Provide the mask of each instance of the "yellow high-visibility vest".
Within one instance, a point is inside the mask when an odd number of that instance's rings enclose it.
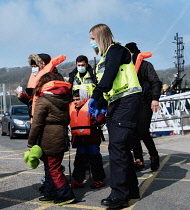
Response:
[[[141,92],[142,90],[141,86],[140,86],[133,62],[132,61],[128,64],[122,64],[119,68],[117,75],[114,80],[113,83],[112,88],[109,92],[105,93],[103,93],[104,97],[108,102],[109,104],[114,101],[120,98],[134,93]],[[99,83],[104,73],[105,69],[105,61],[106,55],[109,49],[113,44],[111,44],[108,48],[107,50],[102,56],[96,68],[96,74],[98,82]]]

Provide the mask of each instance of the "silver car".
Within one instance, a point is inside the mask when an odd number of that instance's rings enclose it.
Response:
[[[5,112],[3,117],[2,118],[2,129],[1,134],[2,136],[7,135],[11,136],[10,137],[10,139],[12,139],[19,136],[20,135],[27,135],[29,134],[30,126],[30,118],[28,113],[28,109],[27,105],[14,105],[10,107],[9,112]]]

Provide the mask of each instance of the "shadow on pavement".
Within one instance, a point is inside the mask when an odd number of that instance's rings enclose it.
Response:
[[[187,165],[190,161],[190,154],[184,153],[173,153],[173,155],[171,150],[169,155],[167,150],[167,154],[160,157],[160,162],[161,164],[159,170],[153,172],[148,169],[142,172],[138,172],[137,175],[139,178],[144,176],[149,177],[149,178],[145,180],[141,183],[139,187],[141,188],[145,188],[146,190],[144,191],[141,199],[142,199],[152,194],[153,192],[161,190],[170,186],[182,180],[186,177],[188,170]],[[149,165],[151,161],[147,162],[145,161],[146,164]],[[154,176],[149,176],[152,174]]]
[[[39,197],[40,197],[40,192],[39,194],[38,189],[40,185],[41,184],[33,184],[35,185],[25,187],[12,190],[7,191],[0,193],[0,201],[1,205],[0,209],[4,209],[6,208],[13,207],[13,206],[18,204],[19,203],[24,203],[30,201],[35,199]],[[31,205],[30,203],[30,207],[31,209]],[[37,203],[36,205],[38,205]]]

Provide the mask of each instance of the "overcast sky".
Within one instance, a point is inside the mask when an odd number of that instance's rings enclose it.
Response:
[[[28,57],[30,54],[47,53],[54,57],[61,54],[66,55],[67,59],[64,62],[74,61],[78,55],[84,54],[88,56],[89,60],[93,59],[95,55],[90,45],[89,32],[91,27],[99,23],[104,23],[108,25],[112,31],[116,41],[124,45],[129,42],[136,42],[141,52],[146,51],[151,51],[154,55],[148,59],[154,66],[156,70],[165,69],[174,67],[175,58],[173,58],[177,46],[173,43],[176,33],[183,38],[185,48],[184,53],[185,65],[190,65],[190,0],[102,0],[9,0],[0,0],[0,68],[5,67],[22,67],[28,65]]]

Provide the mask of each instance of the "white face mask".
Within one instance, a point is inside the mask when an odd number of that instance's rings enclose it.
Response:
[[[78,72],[82,73],[86,72],[86,67],[80,66],[78,67],[77,68]]]
[[[32,74],[36,76],[37,75],[39,71],[39,67],[32,67]]]

